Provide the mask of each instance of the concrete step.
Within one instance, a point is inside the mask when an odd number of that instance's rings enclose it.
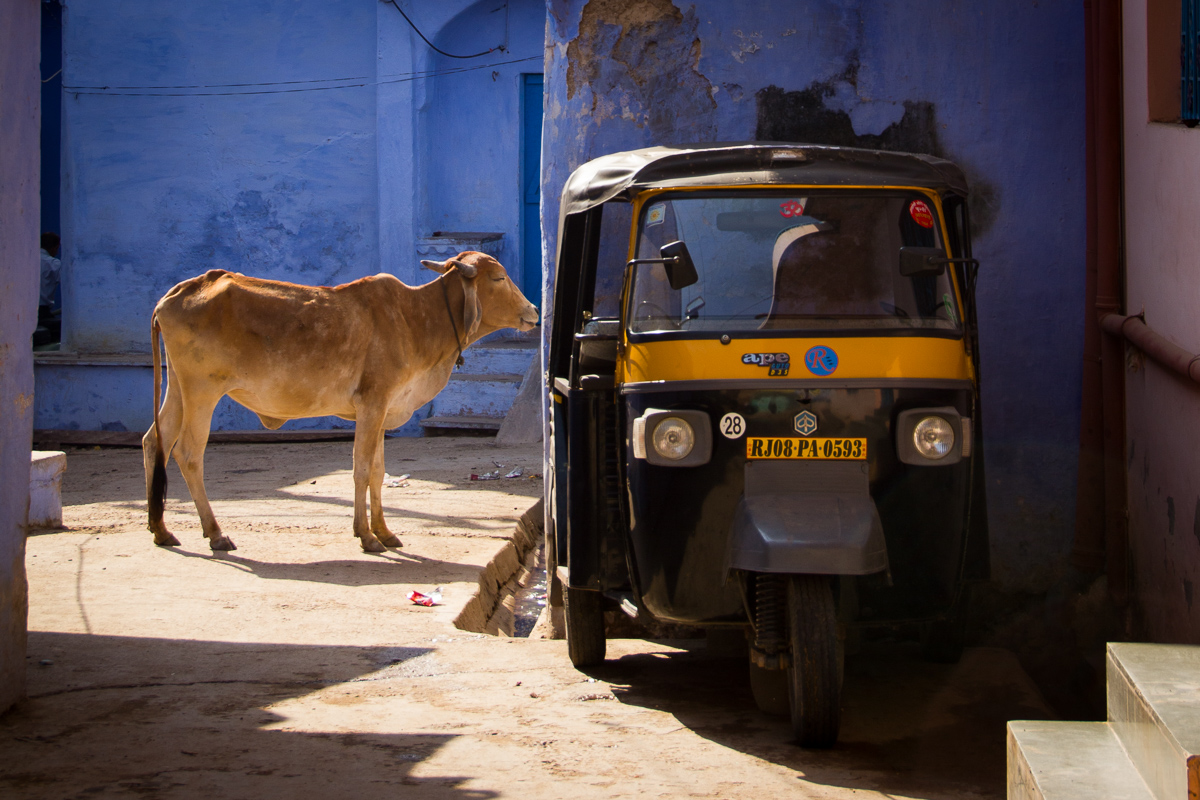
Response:
[[[1107,702],[1109,723],[1156,800],[1186,800],[1200,797],[1200,646],[1129,643],[1109,643],[1107,655]]]
[[[431,416],[419,422],[421,428],[451,429],[480,430],[499,430],[503,422],[503,417],[476,416],[466,415],[457,415],[455,416]]]
[[[497,381],[493,376],[455,376],[434,399],[431,416],[488,416],[503,419],[518,393],[521,375],[512,380],[507,376]]]
[[[538,355],[537,342],[513,342],[485,343],[474,344],[463,351],[464,366],[456,370],[454,374],[515,374],[519,377],[524,374],[531,360]]]
[[[1125,800],[1155,800],[1153,795],[1126,753],[1111,726],[1103,722],[1013,721],[1008,723],[1007,745],[1008,757],[1007,800],[1098,800],[1102,798]]]

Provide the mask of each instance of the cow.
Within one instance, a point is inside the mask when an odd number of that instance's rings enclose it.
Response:
[[[165,525],[166,460],[173,453],[195,504],[212,551],[235,550],[234,542],[222,533],[205,494],[203,458],[215,405],[226,395],[255,412],[265,427],[275,430],[292,418],[333,415],[355,422],[353,453],[354,506],[353,531],[365,552],[377,553],[402,544],[384,522],[381,493],[384,470],[383,431],[400,426],[445,387],[466,346],[504,327],[530,331],[538,322],[538,309],[520,293],[500,263],[484,253],[467,251],[443,262],[421,261],[422,265],[441,274],[430,283],[414,288],[385,273],[333,287],[311,287],[214,270],[175,285],[156,305],[151,320],[155,402],[154,423],[142,439],[151,533],[157,546],[180,545]],[[165,349],[168,382],[160,408],[162,365],[160,349]],[[370,521],[365,498],[370,487]]]

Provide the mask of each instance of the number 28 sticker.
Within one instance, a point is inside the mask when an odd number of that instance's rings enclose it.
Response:
[[[743,416],[735,412],[731,412],[724,415],[719,422],[719,428],[721,433],[728,439],[737,439],[742,437],[745,433],[746,428]]]

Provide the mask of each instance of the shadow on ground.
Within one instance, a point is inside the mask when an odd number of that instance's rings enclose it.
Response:
[[[497,796],[496,791],[469,789],[462,784],[478,776],[415,778],[412,770],[457,737],[451,734],[374,734],[298,732],[269,727],[286,721],[268,708],[281,702],[331,688],[353,691],[355,684],[421,670],[420,662],[434,657],[428,648],[304,646],[154,639],[31,632],[29,650],[33,665],[28,698],[0,719],[0,797],[13,798],[150,796],[155,797],[321,797],[391,798],[406,787],[418,797],[475,800]]]
[[[746,658],[710,658],[701,643],[671,642],[687,650],[632,655],[612,660],[587,673],[613,684],[613,693],[620,702],[668,712],[693,732],[716,743],[796,771],[806,782],[926,798],[961,798],[964,793],[1001,798],[1005,796],[1005,723],[1010,719],[1042,719],[1050,715],[1010,652],[988,649],[969,650],[959,665],[937,665],[921,661],[916,644],[890,642],[873,644],[846,660],[842,731],[838,744],[830,750],[805,750],[790,743],[790,724],[786,718],[772,717],[757,710],[749,688]]]
[[[390,550],[385,553],[367,555],[359,559],[329,560],[303,563],[271,562],[239,556],[236,552],[196,553],[173,547],[169,549],[182,557],[212,561],[266,580],[294,581],[345,586],[376,586],[409,584],[427,579],[428,568],[435,567],[441,573],[461,573],[461,579],[468,580],[476,575],[480,568],[476,565],[439,560],[417,555],[410,555],[401,550]],[[422,572],[414,574],[414,568],[420,568]]]

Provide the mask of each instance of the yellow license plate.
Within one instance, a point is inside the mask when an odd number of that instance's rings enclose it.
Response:
[[[867,458],[867,438],[834,438],[748,437],[747,442],[747,459],[813,459],[836,460],[863,460]]]

